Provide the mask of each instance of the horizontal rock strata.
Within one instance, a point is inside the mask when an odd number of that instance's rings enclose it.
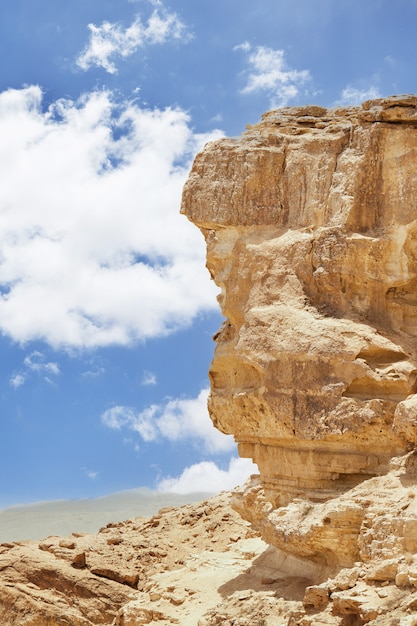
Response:
[[[360,107],[328,110],[318,107],[289,108],[266,113],[259,124],[249,128],[240,139],[224,139],[208,144],[196,159],[184,190],[182,212],[203,231],[207,244],[207,267],[220,290],[219,301],[226,320],[217,334],[215,354],[210,370],[211,388],[209,407],[214,426],[236,438],[241,456],[252,458],[259,466],[260,484],[250,486],[237,508],[256,525],[274,545],[328,566],[351,565],[358,557],[358,536],[367,508],[348,494],[365,480],[373,490],[372,478],[387,474],[392,460],[413,451],[417,440],[417,97],[408,96],[368,101]],[[282,530],[290,506],[295,507],[294,527],[303,520],[303,534]],[[325,521],[317,531],[318,517],[303,513],[311,505]]]

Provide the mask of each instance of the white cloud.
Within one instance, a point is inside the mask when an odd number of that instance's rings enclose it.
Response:
[[[157,379],[155,374],[151,372],[147,371],[146,370],[143,374],[142,381],[142,385],[147,386],[153,386],[157,384]]]
[[[43,112],[41,88],[33,86],[20,90],[10,90],[0,93],[0,168],[3,176],[0,191],[0,331],[17,341],[44,340],[54,347],[92,347],[116,344],[127,345],[148,337],[161,336],[189,323],[200,310],[217,308],[214,288],[205,269],[205,253],[202,236],[179,212],[181,193],[194,154],[208,140],[220,136],[219,132],[197,136],[190,130],[186,113],[180,109],[148,110],[128,101],[116,106],[108,92],[87,93],[78,102],[59,100]]]
[[[21,373],[18,373],[10,378],[10,384],[13,388],[17,389],[18,388],[24,384],[26,379],[25,375]]]
[[[377,87],[373,86],[372,85],[365,89],[359,89],[349,85],[343,89],[340,99],[335,102],[335,106],[345,106],[358,105],[367,100],[376,99],[381,97],[380,93]]]
[[[185,26],[176,14],[168,11],[163,7],[162,2],[157,2],[158,9],[154,10],[145,24],[138,15],[131,25],[124,29],[121,25],[116,23],[104,22],[99,26],[89,23],[90,37],[89,42],[77,60],[77,65],[83,70],[87,70],[93,66],[101,67],[111,74],[117,73],[117,68],[112,58],[117,57],[125,58],[135,53],[138,49],[148,45],[162,44],[170,40],[177,40],[186,41],[189,37]]]
[[[271,107],[279,107],[287,105],[289,101],[300,95],[300,89],[312,79],[309,70],[296,70],[289,68],[285,60],[285,52],[262,46],[258,46],[254,49],[247,41],[233,49],[240,50],[247,54],[247,60],[249,67],[246,86],[240,92],[244,94],[266,93],[270,100]]]
[[[214,427],[209,416],[207,408],[208,389],[203,389],[197,398],[191,398],[171,399],[162,404],[154,404],[139,412],[130,407],[122,406],[115,406],[105,411],[101,417],[103,423],[108,427],[119,430],[125,428],[137,432],[143,440],[147,442],[167,439],[171,441],[190,440],[203,445],[206,451],[212,453],[219,453],[230,452],[236,448],[232,436],[223,434]]]
[[[105,368],[101,366],[93,366],[93,368],[82,373],[81,376],[84,378],[97,378],[103,374],[105,373]]]
[[[94,482],[99,476],[99,472],[87,468],[83,468],[83,470],[82,470],[87,478]]]
[[[250,51],[252,47],[248,41],[246,41],[241,44],[237,45],[233,48],[234,51],[241,50],[245,52],[249,52]]]
[[[56,376],[60,375],[60,368],[56,362],[48,361],[47,360],[44,354],[38,351],[34,351],[26,356],[23,362],[23,370],[13,375],[9,381],[10,385],[16,389],[23,385],[33,373],[37,374],[43,377],[46,382],[53,384],[53,382],[50,376]]]
[[[230,490],[244,483],[250,475],[258,473],[258,467],[249,459],[233,458],[230,461],[229,466],[227,470],[222,470],[213,461],[204,461],[186,468],[179,477],[162,479],[157,486],[157,491],[183,494],[197,492],[208,492],[217,493],[224,490]]]
[[[60,375],[60,370],[58,364],[55,362],[50,362],[46,361],[45,355],[38,351],[35,351],[30,354],[24,359],[24,366],[30,370],[41,374],[45,374]]]

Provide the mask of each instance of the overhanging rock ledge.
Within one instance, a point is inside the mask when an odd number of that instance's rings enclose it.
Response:
[[[196,158],[184,190],[182,212],[202,230],[207,243],[207,268],[221,291],[219,302],[226,319],[216,337],[216,349],[210,371],[211,391],[208,408],[216,428],[235,437],[241,456],[253,458],[260,472],[234,502],[239,512],[256,526],[271,545],[326,572],[365,559],[417,552],[417,515],[414,453],[417,431],[417,96],[397,96],[365,102],[360,107],[329,109],[313,106],[270,111],[239,139],[222,139],[208,144]]]

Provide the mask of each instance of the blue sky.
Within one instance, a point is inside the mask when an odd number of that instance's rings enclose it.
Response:
[[[207,373],[213,350],[212,338],[222,319],[217,307],[216,290],[205,269],[205,252],[201,234],[179,214],[181,191],[194,155],[207,141],[225,135],[238,135],[271,107],[312,103],[329,106],[358,103],[365,99],[416,91],[417,0],[258,0],[176,0],[3,0],[0,9],[0,273],[1,423],[0,456],[1,472],[0,507],[45,499],[93,497],[140,486],[181,492],[216,490],[237,484],[253,469],[247,460],[238,460],[233,440],[214,431],[206,411]]]

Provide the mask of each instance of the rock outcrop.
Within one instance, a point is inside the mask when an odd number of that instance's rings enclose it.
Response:
[[[211,388],[209,407],[214,426],[236,438],[241,456],[253,458],[261,473],[236,500],[235,507],[260,530],[265,541],[303,561],[308,572],[313,568],[318,579],[358,561],[416,553],[417,521],[414,450],[417,442],[417,96],[404,96],[365,102],[361,107],[329,110],[314,106],[271,111],[239,139],[224,139],[208,144],[196,159],[184,190],[182,212],[203,231],[207,244],[207,267],[220,290],[219,301],[226,320],[215,338],[217,343],[210,372]]]
[[[311,577],[312,571],[302,566],[300,560],[268,545],[230,506],[231,494],[222,494],[210,500],[177,508],[168,507],[149,519],[137,518],[105,526],[95,535],[73,534],[65,538],[49,537],[41,541],[14,542],[0,545],[0,622],[2,626],[137,626],[145,624],[156,626],[348,626],[417,626],[417,558],[399,552],[395,534],[403,521],[385,513],[368,525],[369,532],[376,531],[373,540],[377,545],[391,537],[392,549],[381,557],[357,562],[353,567],[340,569],[336,575],[319,584]],[[379,493],[380,502],[392,488],[400,498],[401,486],[392,484],[386,477],[385,490]],[[365,538],[364,546],[371,542]]]

